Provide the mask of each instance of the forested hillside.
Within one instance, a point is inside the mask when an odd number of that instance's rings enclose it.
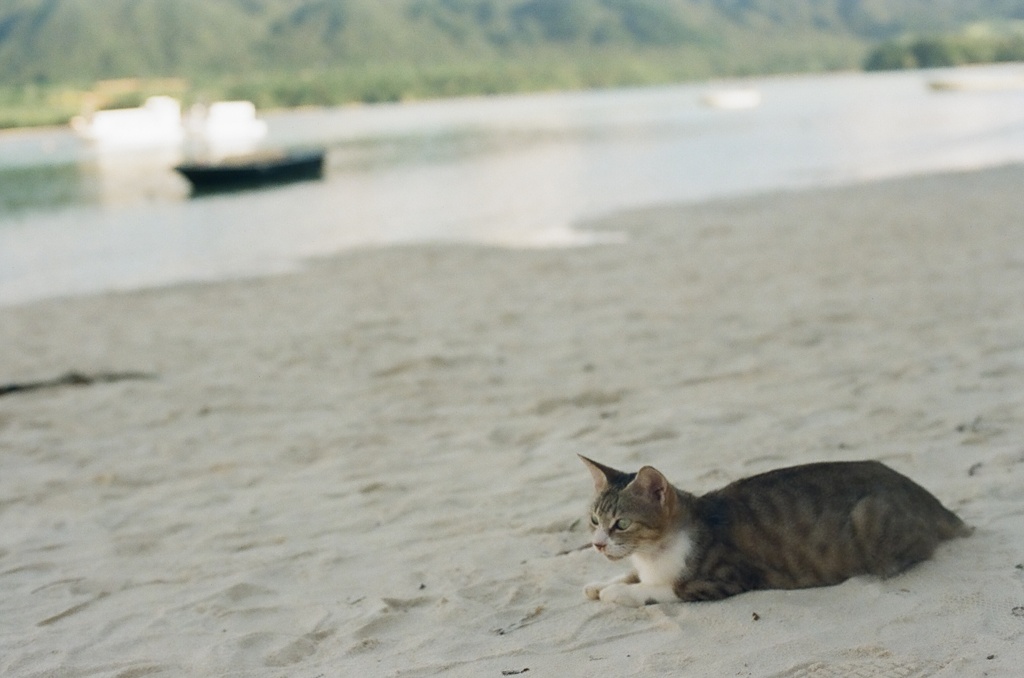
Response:
[[[330,103],[528,89],[652,83],[711,76],[860,67],[871,48],[889,39],[956,32],[973,22],[1005,23],[1024,20],[1024,0],[482,0],[1,0],[0,19],[0,108],[77,104],[72,92],[89,90],[97,80],[179,78],[186,96],[247,96],[264,106]]]

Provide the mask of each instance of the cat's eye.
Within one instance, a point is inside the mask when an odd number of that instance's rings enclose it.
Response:
[[[590,521],[593,526],[598,526],[599,522],[598,518],[596,515],[592,514],[590,517]]]
[[[617,520],[616,520],[613,526],[615,530],[623,531],[628,529],[632,525],[632,521],[628,519],[622,518]]]

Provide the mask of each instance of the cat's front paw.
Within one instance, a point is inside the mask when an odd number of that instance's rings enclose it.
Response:
[[[647,602],[645,598],[637,595],[639,586],[634,584],[614,583],[603,588],[598,591],[598,598],[603,602],[608,602],[630,607],[639,607],[644,606]]]
[[[651,585],[640,583],[613,583],[599,591],[599,600],[631,607],[641,607],[647,605],[677,601],[678,599],[671,586]]]
[[[585,586],[583,590],[587,598],[593,600],[600,600],[600,591],[608,585],[605,583],[595,582]]]

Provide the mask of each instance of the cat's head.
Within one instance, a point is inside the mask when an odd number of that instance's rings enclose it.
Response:
[[[595,486],[595,495],[589,518],[594,548],[611,560],[617,560],[634,554],[657,551],[671,525],[677,498],[675,490],[664,476],[653,467],[645,466],[635,473],[625,473],[600,464],[580,455],[580,457],[592,474]]]

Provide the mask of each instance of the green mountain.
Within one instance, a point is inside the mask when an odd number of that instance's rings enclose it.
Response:
[[[529,89],[640,84],[707,77],[776,72],[859,68],[872,48],[885,41],[961,32],[971,23],[1024,21],[1023,0],[1,0],[0,5],[0,108],[75,101],[66,91],[91,89],[95,81],[118,78],[182,78],[189,83],[187,97],[246,96],[263,105],[294,105]]]

